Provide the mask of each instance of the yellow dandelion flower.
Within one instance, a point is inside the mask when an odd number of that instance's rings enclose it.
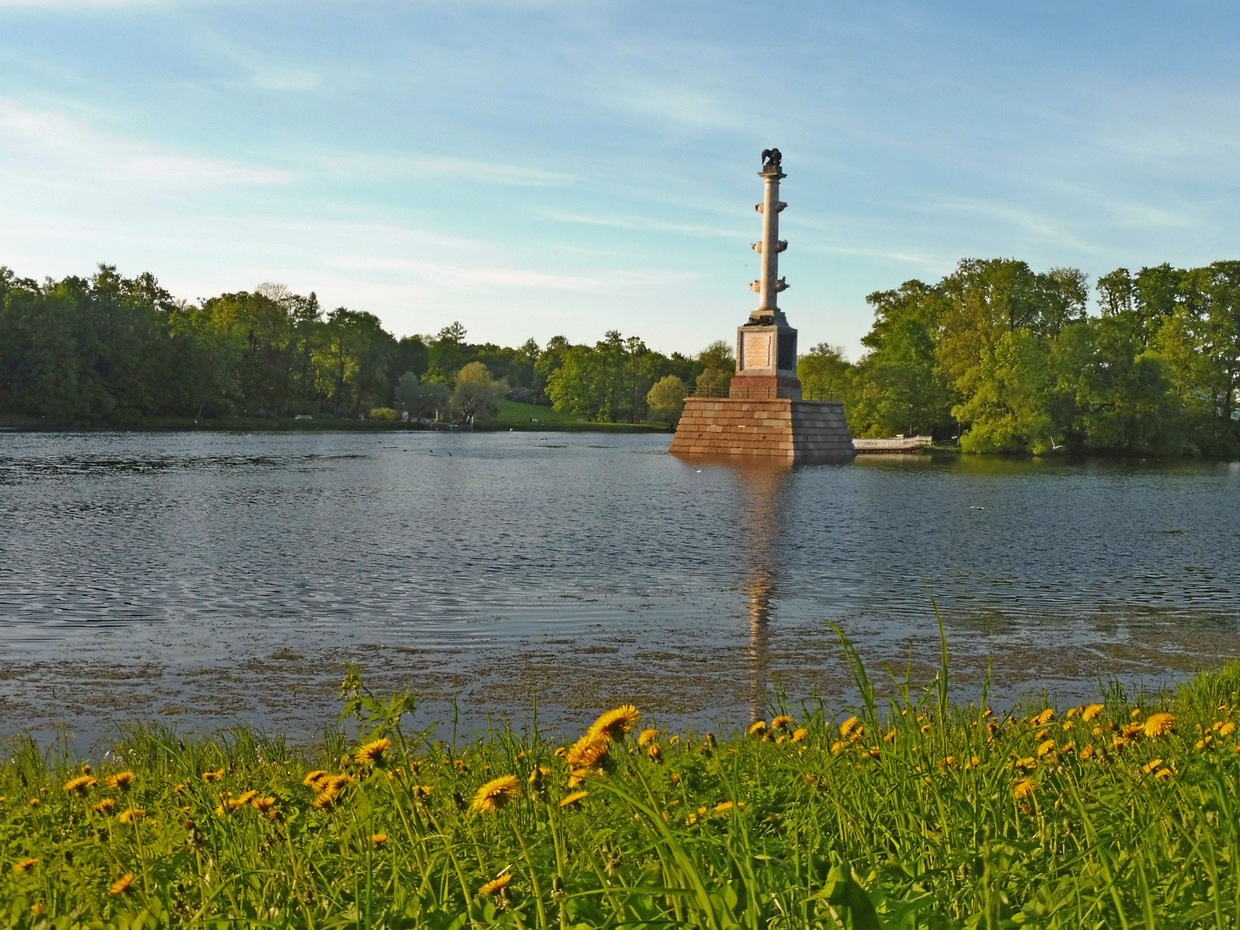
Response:
[[[224,767],[217,770],[211,771],[210,770],[203,772],[202,777],[204,781],[208,783],[220,780],[224,777],[225,771]]]
[[[41,803],[40,799],[37,797],[32,797],[29,801],[29,806],[33,808],[39,807]]]
[[[829,751],[833,754],[838,754],[848,747],[848,743],[841,740],[837,740],[832,743]]]
[[[565,758],[572,769],[589,769],[596,765],[606,756],[610,743],[610,738],[604,730],[597,733],[589,732],[576,741],[566,752]]]
[[[1226,721],[1219,727],[1217,732],[1222,738],[1230,735],[1236,731],[1236,724],[1231,721]]]
[[[1155,773],[1155,778],[1159,780],[1163,780],[1171,778],[1175,774],[1172,769],[1164,767],[1159,770]]]
[[[112,810],[116,805],[116,800],[112,798],[105,798],[92,806],[92,810],[98,813],[105,814]]]
[[[140,808],[132,807],[121,812],[118,816],[118,821],[123,824],[129,824],[134,823],[146,817],[146,811]]]
[[[340,793],[339,789],[327,789],[317,793],[312,803],[313,808],[322,810],[329,809],[334,806],[339,797]]]
[[[135,880],[135,875],[131,872],[127,872],[109,887],[109,893],[113,895],[118,895],[128,893],[131,889]]]
[[[1013,789],[1015,798],[1019,800],[1025,798],[1036,790],[1037,786],[1035,781],[1029,778],[1025,778],[1016,782]]]
[[[661,762],[662,750],[660,744],[656,743],[651,743],[647,750],[648,757],[655,762]]]
[[[1050,722],[1055,716],[1056,712],[1054,708],[1046,708],[1040,712],[1031,719],[1031,724],[1036,727],[1040,727]]]
[[[70,779],[64,783],[63,790],[67,793],[74,793],[85,794],[89,789],[97,784],[97,779],[87,774]]]
[[[1175,727],[1175,718],[1173,714],[1164,712],[1152,714],[1146,718],[1143,731],[1147,738],[1156,738],[1171,733]]]
[[[1130,739],[1142,734],[1145,729],[1145,724],[1138,722],[1126,725],[1120,730],[1125,739]]]
[[[589,792],[584,790],[580,790],[571,793],[563,798],[559,803],[559,807],[563,808],[571,806],[576,806],[588,796]]]
[[[1163,758],[1157,758],[1144,765],[1141,773],[1147,775],[1159,768],[1163,763]]]
[[[656,728],[648,728],[641,731],[638,738],[638,742],[639,746],[644,746],[658,738],[660,731]]]
[[[511,801],[520,797],[522,787],[520,779],[512,775],[505,775],[487,782],[478,789],[469,807],[474,813],[488,814],[495,813]]]
[[[859,738],[861,732],[863,728],[859,724],[859,720],[857,716],[852,716],[841,723],[839,728],[841,736],[845,738]],[[852,736],[855,732],[856,736]]]
[[[1026,758],[1017,759],[1014,763],[1014,768],[1025,770],[1036,768],[1037,764],[1036,758],[1032,757],[1024,757]]]
[[[273,809],[276,803],[276,798],[271,796],[257,796],[250,800],[251,806],[256,810],[262,813],[267,813]]]
[[[254,799],[258,797],[258,790],[248,790],[243,793],[234,799],[230,799],[229,804],[235,810],[250,804]]]
[[[107,776],[105,780],[108,787],[115,790],[126,791],[136,777],[134,772],[128,770]]]
[[[310,787],[317,790],[321,782],[330,776],[326,770],[313,770],[307,774],[303,780],[303,785]]]
[[[1143,713],[1142,709],[1138,705],[1132,709],[1130,714],[1130,718],[1134,720],[1140,717]]]
[[[384,753],[391,749],[393,745],[392,739],[380,738],[361,746],[354,757],[355,763],[360,766],[372,765],[377,766],[382,765]]]
[[[1056,747],[1056,742],[1054,738],[1043,741],[1038,747],[1036,753],[1039,758],[1045,756],[1049,753],[1053,752]]]
[[[512,878],[511,873],[506,872],[483,884],[479,889],[479,894],[496,894],[502,891],[510,882]]]
[[[728,801],[721,802],[714,807],[714,812],[718,814],[729,813],[735,806],[734,802]]]
[[[597,735],[604,734],[610,739],[615,739],[624,734],[629,732],[634,728],[641,716],[640,712],[634,705],[622,705],[602,713],[591,726],[587,732]]]
[[[1093,703],[1084,707],[1081,712],[1081,718],[1085,721],[1091,721],[1100,715],[1105,709],[1105,705],[1100,703]]]
[[[1206,733],[1201,740],[1197,741],[1195,748],[1198,750],[1206,750],[1213,742],[1213,734]]]
[[[751,725],[748,730],[749,735],[759,736],[764,734],[767,728],[767,724],[765,720],[758,720]]]
[[[1088,760],[1094,757],[1096,750],[1093,744],[1088,744],[1079,752],[1079,757],[1083,760]]]
[[[794,720],[790,715],[780,715],[773,718],[770,725],[773,730],[791,729]]]
[[[794,730],[791,737],[791,742],[796,743],[802,742],[808,737],[809,731],[806,727],[802,727]]]
[[[32,870],[39,862],[39,858],[27,858],[14,863],[13,870],[16,873],[23,873]]]
[[[1084,709],[1083,706],[1079,708],[1075,707],[1070,707],[1065,715],[1070,719],[1074,717]]]
[[[376,846],[382,846],[388,841],[388,834],[380,832],[371,835],[370,840]]]
[[[1130,743],[1129,738],[1121,735],[1118,735],[1113,738],[1110,749],[1114,750],[1118,750],[1122,749]]]
[[[329,775],[319,781],[319,788],[312,806],[318,809],[329,809],[334,806],[345,786],[352,781],[351,776],[343,775]]]

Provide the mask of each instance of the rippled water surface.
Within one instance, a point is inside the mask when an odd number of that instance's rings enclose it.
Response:
[[[996,692],[1011,698],[1043,686],[1074,700],[1110,677],[1156,685],[1235,653],[1240,642],[1240,465],[864,458],[847,465],[769,471],[684,463],[666,454],[667,436],[504,434],[61,434],[0,434],[0,732],[47,732],[59,721],[94,738],[131,719],[158,719],[191,730],[245,721],[302,738],[335,717],[335,686],[347,661],[356,661],[376,690],[410,687],[420,696],[423,722],[456,718],[469,728],[494,715],[568,723],[617,700],[636,701],[662,719],[700,726],[742,725],[774,695],[847,694],[835,623],[873,664],[926,678],[937,661],[938,635],[931,594],[944,614],[959,681],[975,688],[990,665]]]

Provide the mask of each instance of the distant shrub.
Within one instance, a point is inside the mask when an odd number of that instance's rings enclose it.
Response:
[[[388,407],[376,407],[369,410],[369,419],[393,421],[399,419],[399,414],[395,409]]]

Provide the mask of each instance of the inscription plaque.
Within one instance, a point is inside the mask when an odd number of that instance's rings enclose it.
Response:
[[[771,368],[772,362],[771,358],[772,336],[771,332],[758,332],[756,333],[744,333],[742,349],[743,355],[743,369],[749,369],[754,368],[767,369]]]

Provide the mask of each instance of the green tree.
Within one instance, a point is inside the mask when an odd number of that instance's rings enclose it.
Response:
[[[463,367],[456,375],[454,388],[451,395],[450,408],[454,415],[460,418],[466,429],[471,429],[477,421],[484,420],[498,412],[498,402],[507,392],[507,386],[505,382],[493,378],[490,371],[480,362],[471,362]]]
[[[696,358],[696,368],[694,382],[696,394],[700,396],[717,397],[727,396],[731,381],[736,372],[736,359],[733,347],[723,340],[715,340],[700,352]]]
[[[439,420],[445,418],[448,412],[451,392],[447,386],[438,382],[420,382],[415,372],[409,371],[402,375],[398,382],[395,392],[396,401],[412,420]]]
[[[802,385],[803,395],[806,399],[846,401],[851,368],[841,348],[824,343],[816,346],[798,359],[797,374]]]
[[[1021,327],[1000,334],[995,345],[986,351],[970,380],[973,389],[965,401],[953,408],[953,414],[959,421],[970,423],[970,430],[961,437],[961,447],[968,452],[1031,452],[1038,454],[1051,451],[1056,447],[1057,429],[1051,411],[1051,389],[1055,383],[1049,359],[1049,339]]]
[[[647,395],[650,417],[655,420],[674,426],[678,421],[684,409],[687,386],[678,376],[669,374],[658,380],[650,389]]]
[[[939,332],[944,301],[937,288],[912,279],[897,289],[871,293],[866,299],[875,310],[876,323],[862,341],[869,351],[852,369],[846,411],[853,432],[860,436],[890,436],[898,434],[956,435],[956,427],[950,413],[954,395],[937,359],[935,337]]]
[[[1132,315],[1120,313],[1091,319],[1066,329],[1052,346],[1052,365],[1058,376],[1056,422],[1066,424],[1066,439],[1073,451],[1100,451],[1132,454],[1179,451],[1183,444],[1179,407],[1170,386],[1165,364],[1157,355],[1142,348]]]

